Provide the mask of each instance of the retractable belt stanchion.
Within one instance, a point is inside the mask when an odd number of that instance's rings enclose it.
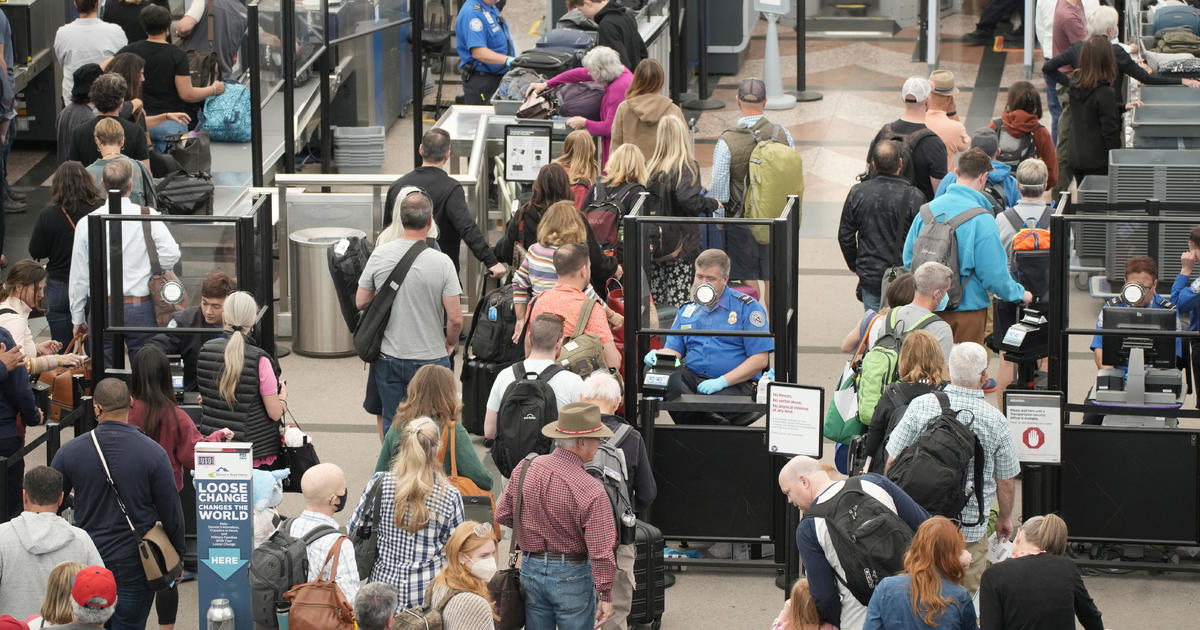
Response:
[[[262,116],[261,63],[259,56],[259,35],[257,26],[259,22],[259,2],[255,0],[247,4],[248,24],[253,27],[247,29],[247,55],[250,80],[249,88],[251,104],[249,115],[251,122],[251,161],[252,185],[256,187],[264,186],[263,158]]]
[[[701,110],[715,110],[724,108],[724,103],[711,97],[711,92],[708,85],[708,0],[697,0],[697,39],[698,77],[697,98],[685,101],[681,105],[684,109]]]
[[[800,2],[797,7],[797,16],[795,30],[796,35],[797,81],[796,89],[785,93],[794,97],[799,102],[810,102],[823,99],[823,95],[815,91],[809,91],[806,86],[806,26],[805,3]]]
[[[295,131],[295,45],[288,44],[295,41],[295,2],[286,1],[281,3],[281,29],[283,78],[284,118],[284,142],[283,163],[279,166],[282,173],[294,173],[296,160]]]
[[[413,168],[421,165],[420,146],[423,134],[423,119],[424,115],[423,104],[424,91],[423,50],[422,40],[424,25],[424,0],[419,0],[408,3],[412,25],[410,31],[411,52],[412,58],[411,68],[412,96],[412,106],[409,113],[412,118],[413,148]],[[444,58],[441,63],[446,63]]]

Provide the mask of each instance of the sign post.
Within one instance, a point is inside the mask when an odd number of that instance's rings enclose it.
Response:
[[[250,443],[212,443],[200,442],[195,445],[195,473],[197,516],[197,544],[199,599],[198,605],[199,627],[205,627],[207,611],[213,599],[228,599],[234,612],[235,630],[253,630],[248,567],[252,550],[252,456]]]

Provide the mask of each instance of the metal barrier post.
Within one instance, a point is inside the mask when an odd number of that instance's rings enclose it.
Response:
[[[672,101],[678,103],[681,99],[681,93],[686,91],[686,70],[687,66],[685,44],[686,37],[681,34],[681,30],[686,22],[681,0],[670,0],[667,18],[668,24],[668,34],[671,57],[668,61],[671,67],[670,76],[670,96]]]
[[[412,50],[411,76],[412,88],[412,106],[410,112],[412,118],[413,134],[413,168],[421,166],[420,145],[423,134],[423,101],[425,84],[423,73],[423,44],[422,39],[424,26],[423,1],[408,2],[412,24],[410,31],[410,38]],[[444,58],[441,63],[446,63]]]
[[[624,407],[628,416],[627,420],[632,426],[637,426],[641,409],[638,404],[637,392],[640,381],[641,340],[638,332],[642,326],[640,319],[641,291],[641,231],[639,223],[636,219],[637,209],[641,207],[648,193],[643,192],[635,203],[635,210],[623,218],[623,230],[624,254],[623,259],[625,298],[624,338],[625,342],[625,382]],[[630,311],[629,304],[638,304],[637,312]],[[630,296],[636,296],[633,300]]]
[[[712,110],[723,109],[725,106],[723,102],[711,98],[711,92],[708,88],[708,4],[707,0],[697,0],[698,79],[697,98],[680,103],[682,107],[695,110]]]
[[[281,3],[281,32],[280,37],[282,50],[284,114],[284,148],[283,163],[280,168],[282,172],[289,173],[294,172],[295,166],[295,77],[295,2],[286,1]]]
[[[257,28],[249,28],[247,34],[247,48],[249,64],[250,84],[249,88],[251,104],[250,112],[251,122],[252,185],[256,187],[264,186],[263,160],[262,118],[261,109],[262,105],[261,74],[259,55],[259,34]],[[256,26],[259,22],[259,2],[255,0],[247,4],[247,12],[248,24]]]
[[[261,341],[264,350],[276,357],[276,325],[275,318],[277,311],[274,294],[274,261],[272,253],[274,231],[271,223],[273,199],[271,195],[263,195],[256,219],[258,227],[257,251],[251,250],[253,258],[257,258],[258,264],[257,278],[259,285],[258,294],[262,302],[269,307],[261,322]]]
[[[798,102],[810,102],[823,99],[823,95],[819,92],[807,90],[806,83],[806,28],[805,3],[799,2],[797,6],[797,20],[795,28],[797,51],[797,90],[785,92],[795,97]]]
[[[331,91],[331,76],[332,66],[330,58],[334,53],[330,45],[328,0],[321,0],[323,20],[323,41],[324,47],[319,57],[317,65],[319,76],[319,96],[321,104],[320,130],[321,142],[321,173],[330,173],[332,162],[332,122],[330,118],[332,96]]]

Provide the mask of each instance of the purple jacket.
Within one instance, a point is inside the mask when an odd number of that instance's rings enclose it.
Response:
[[[585,126],[586,130],[593,135],[602,137],[602,165],[606,162],[609,154],[611,129],[618,107],[625,99],[625,94],[632,81],[633,75],[626,67],[620,76],[606,86],[601,106],[601,121],[588,121]],[[592,77],[585,67],[568,70],[559,74],[547,81],[547,88],[567,83],[593,81]]]

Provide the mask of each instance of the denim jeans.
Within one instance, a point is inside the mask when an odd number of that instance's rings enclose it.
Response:
[[[862,303],[865,311],[879,311],[881,303],[881,298],[879,294],[870,292],[866,290],[862,290],[861,293]]]
[[[574,563],[533,557],[526,555],[522,559],[521,582],[526,592],[526,630],[591,630],[594,626],[597,605],[593,579],[589,562]]]
[[[157,327],[157,322],[152,301],[148,300],[141,302],[124,304],[124,320],[120,325],[132,327]],[[130,360],[155,335],[151,333],[141,334],[127,334],[123,338]],[[106,367],[111,367],[113,363],[112,339],[106,334],[104,342],[104,358]],[[109,326],[117,326],[117,322],[109,321]]]
[[[385,435],[390,427],[398,405],[407,399],[407,387],[418,369],[425,365],[438,365],[451,369],[449,357],[429,360],[409,359],[400,359],[381,354],[374,364],[376,384],[382,404],[383,418],[383,431]]]
[[[182,133],[187,131],[187,127],[184,125],[175,121],[168,120],[148,130],[152,145],[155,150],[161,153],[166,153],[166,136]]]
[[[47,307],[46,317],[50,330],[52,339],[61,343],[65,349],[72,338],[72,329],[69,306],[67,282],[48,278],[45,291]]]
[[[150,588],[139,565],[126,565],[112,569],[116,579],[117,597],[114,614],[104,628],[110,630],[144,630],[155,598],[155,593]]]
[[[1047,75],[1043,75],[1046,87],[1046,99],[1052,120],[1052,141],[1057,144],[1058,134],[1058,124],[1062,108],[1058,96],[1055,82]]]

